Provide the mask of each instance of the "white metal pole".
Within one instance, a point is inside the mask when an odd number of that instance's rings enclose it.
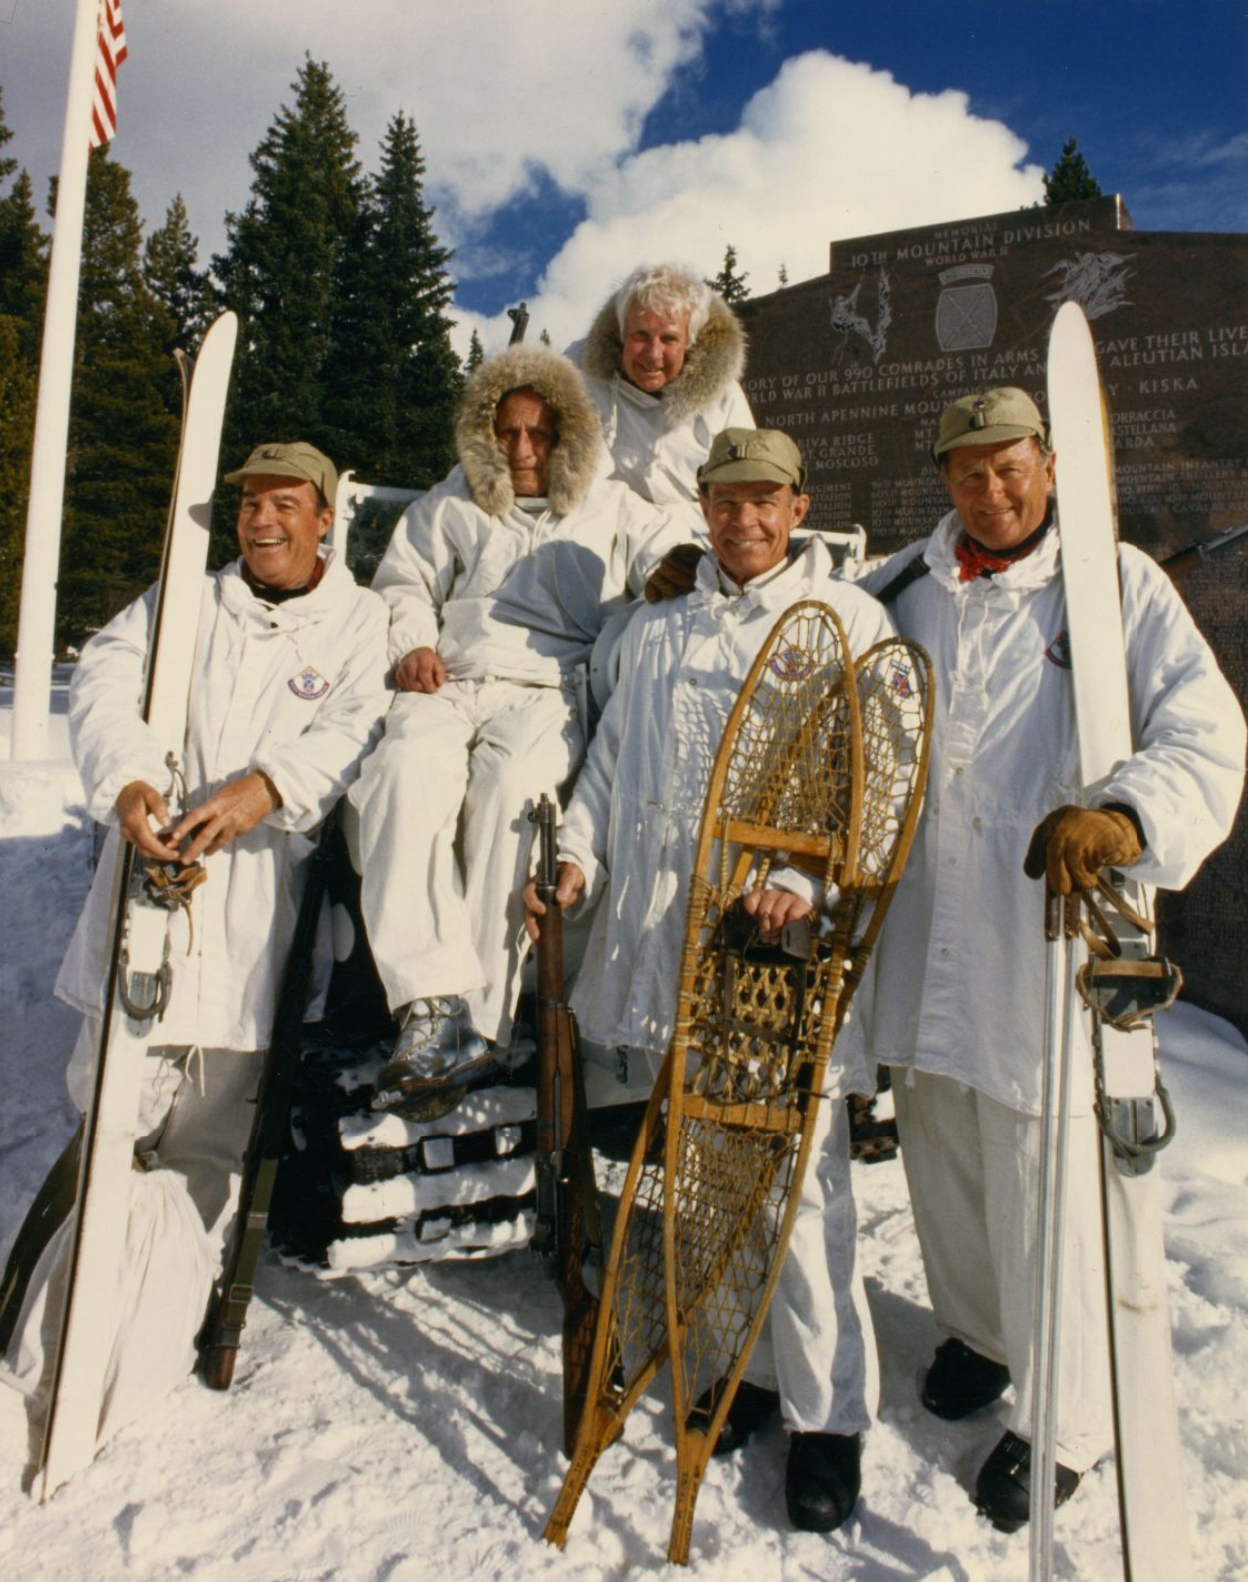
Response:
[[[77,0],[50,266],[35,423],[18,633],[12,735],[12,758],[30,760],[47,757],[49,699],[54,648],[56,599],[88,157],[99,0]]]

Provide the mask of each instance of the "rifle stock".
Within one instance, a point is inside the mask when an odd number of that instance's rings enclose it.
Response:
[[[312,859],[277,1000],[273,1029],[256,1100],[256,1110],[244,1162],[237,1217],[219,1288],[214,1289],[199,1340],[201,1376],[212,1389],[229,1389],[248,1309],[254,1290],[254,1276],[267,1229],[274,1184],[285,1138],[294,1081],[301,1060],[301,1034],[309,993],[313,948],[324,896],[334,820],[331,813]]]
[[[562,1347],[564,1391],[564,1450],[571,1457],[587,1391],[598,1299],[584,1281],[585,1257],[600,1258],[601,1240],[598,1200],[586,1123],[586,1105],[575,1018],[564,997],[562,913],[556,897],[555,805],[545,793],[528,817],[538,826],[539,861],[535,888],[547,911],[541,920],[537,948],[536,1219],[532,1245],[556,1284],[563,1304]]]

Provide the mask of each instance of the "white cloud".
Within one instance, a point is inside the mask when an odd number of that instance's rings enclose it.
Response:
[[[818,51],[789,59],[773,82],[746,103],[737,131],[623,157],[595,183],[589,195],[589,215],[545,269],[540,298],[530,304],[534,325],[545,324],[557,346],[578,337],[613,285],[641,260],[684,260],[709,277],[719,270],[727,243],[734,245],[753,292],[774,290],[782,261],[791,283],[827,271],[830,241],[1011,209],[1034,202],[1042,195],[1042,169],[1023,162],[1028,148],[1007,126],[972,115],[965,94],[949,91],[938,95],[914,94],[886,73]],[[464,315],[491,350],[506,340],[507,320]]]
[[[539,167],[569,192],[585,191],[634,145],[646,116],[676,73],[696,60],[707,26],[724,10],[770,10],[772,0],[355,0],[145,0],[126,12],[130,57],[120,70],[117,158],[134,172],[136,193],[149,220],[157,224],[174,192],[181,189],[208,251],[221,247],[221,215],[244,204],[252,181],[247,161],[289,93],[305,52],[328,62],[346,101],[364,165],[371,168],[388,119],[400,108],[412,116],[421,135],[430,196],[469,221],[524,191]],[[0,28],[0,73],[7,121],[17,135],[7,151],[38,172],[41,195],[58,156],[73,6],[20,6],[11,25]]]
[[[792,282],[825,271],[830,239],[1014,208],[1041,196],[1041,171],[1023,162],[1027,148],[1005,125],[973,116],[964,94],[916,95],[884,73],[819,50],[794,58],[744,108],[735,132],[635,153],[643,119],[677,78],[695,68],[705,30],[727,10],[767,17],[774,0],[352,0],[146,0],[128,11],[131,58],[122,67],[117,158],[133,170],[136,196],[149,223],[158,224],[175,190],[183,192],[204,259],[223,245],[222,215],[244,205],[252,182],[247,159],[285,102],[305,51],[330,63],[369,168],[388,119],[401,108],[415,119],[424,149],[428,195],[439,205],[439,229],[472,270],[506,266],[473,241],[490,210],[528,189],[539,170],[587,204],[587,217],[547,265],[531,331],[547,328],[557,346],[577,336],[612,285],[641,260],[676,258],[713,275],[731,241],[755,291],[772,290],[782,260]],[[6,120],[16,135],[5,151],[32,169],[41,200],[58,155],[72,7],[23,5],[0,31],[0,72]],[[510,322],[461,311],[457,342],[464,350],[473,326],[490,349],[506,340]]]

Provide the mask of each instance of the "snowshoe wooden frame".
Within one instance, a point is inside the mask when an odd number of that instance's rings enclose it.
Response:
[[[899,638],[877,645],[854,665],[835,612],[813,600],[787,610],[761,648],[729,718],[711,777],[690,891],[673,1043],[649,1102],[624,1185],[603,1291],[587,1397],[569,1472],[546,1528],[547,1539],[561,1546],[592,1468],[663,1364],[670,1362],[677,1465],[677,1493],[667,1558],[683,1564],[688,1556],[697,1492],[779,1277],[811,1147],[832,1043],[868,959],[912,840],[925,778],[932,722],[927,655]],[[790,949],[761,945],[738,901],[750,889],[765,887],[776,863],[813,875],[829,918]]]

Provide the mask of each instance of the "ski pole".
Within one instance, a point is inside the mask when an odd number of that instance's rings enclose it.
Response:
[[[1075,981],[1078,968],[1079,898],[1057,894],[1046,881],[1044,920],[1046,946],[1045,1051],[1042,1085],[1041,1140],[1038,1187],[1034,1323],[1033,1327],[1029,1582],[1048,1582],[1051,1577],[1056,1468],[1056,1399],[1059,1369],[1057,1338],[1060,1315],[1060,1286],[1068,1132],[1069,1080],[1074,1027]]]

